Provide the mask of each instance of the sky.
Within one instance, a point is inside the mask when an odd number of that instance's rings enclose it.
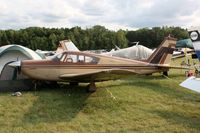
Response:
[[[70,28],[75,26],[79,26],[83,28],[89,28],[95,25],[101,25],[111,30],[116,30],[120,29],[129,30],[135,30],[140,28],[166,26],[177,26],[185,28],[188,28],[192,26],[200,26],[200,0],[0,0],[0,29],[19,29],[29,27],[37,26],[41,27],[58,28],[64,27],[65,28]]]

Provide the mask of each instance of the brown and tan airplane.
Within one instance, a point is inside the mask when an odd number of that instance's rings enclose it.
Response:
[[[98,54],[82,52],[78,52],[66,51],[61,53],[57,55],[53,58],[49,60],[38,60],[40,61],[32,60],[27,60],[21,61],[21,65],[20,63],[22,73],[33,79],[37,80],[54,81],[65,81],[73,83],[85,82],[89,83],[89,91],[95,91],[96,89],[95,82],[118,79],[126,76],[135,74],[136,75],[147,74],[151,74],[157,72],[167,71],[171,68],[176,68],[169,65],[176,42],[176,38],[167,37],[154,52],[146,61],[140,61],[134,60],[115,57],[107,56]]]

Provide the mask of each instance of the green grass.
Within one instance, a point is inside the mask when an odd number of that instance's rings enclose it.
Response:
[[[169,79],[157,74],[150,76],[133,76],[122,80],[102,82],[103,83],[97,83],[98,91],[91,94],[86,92],[86,84],[82,84],[78,87],[73,87],[63,84],[61,88],[49,89],[42,88],[38,91],[21,92],[24,94],[20,97],[13,97],[10,92],[2,93],[0,95],[0,132],[3,133],[11,132],[15,133],[32,132],[44,132],[48,133],[52,132],[56,133],[63,132],[115,132],[172,132],[200,132],[200,94],[180,87],[179,84],[185,79],[184,70],[172,70],[169,74]]]

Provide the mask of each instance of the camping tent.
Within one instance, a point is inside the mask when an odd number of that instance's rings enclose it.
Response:
[[[18,73],[17,68],[10,67],[9,64],[10,63],[14,62],[14,61],[31,59],[36,60],[41,60],[42,58],[37,53],[32,50],[22,46],[18,45],[8,45],[0,47],[0,91],[14,91],[23,89],[31,89],[33,86],[33,84],[31,80],[30,80],[24,75],[20,73]]]
[[[41,57],[37,54],[37,53],[30,49],[19,45],[8,45],[0,47],[0,74],[1,74],[4,67],[7,63],[14,61],[23,60],[32,59],[36,60],[40,60],[43,58]]]

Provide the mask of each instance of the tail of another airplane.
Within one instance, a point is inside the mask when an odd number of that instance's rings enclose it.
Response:
[[[166,37],[163,41],[159,46],[147,60],[147,62],[154,64],[170,64],[171,59],[176,43],[177,39],[170,37]]]
[[[188,31],[189,33],[189,35],[192,41],[194,49],[199,60],[200,62],[200,27],[196,27]]]

